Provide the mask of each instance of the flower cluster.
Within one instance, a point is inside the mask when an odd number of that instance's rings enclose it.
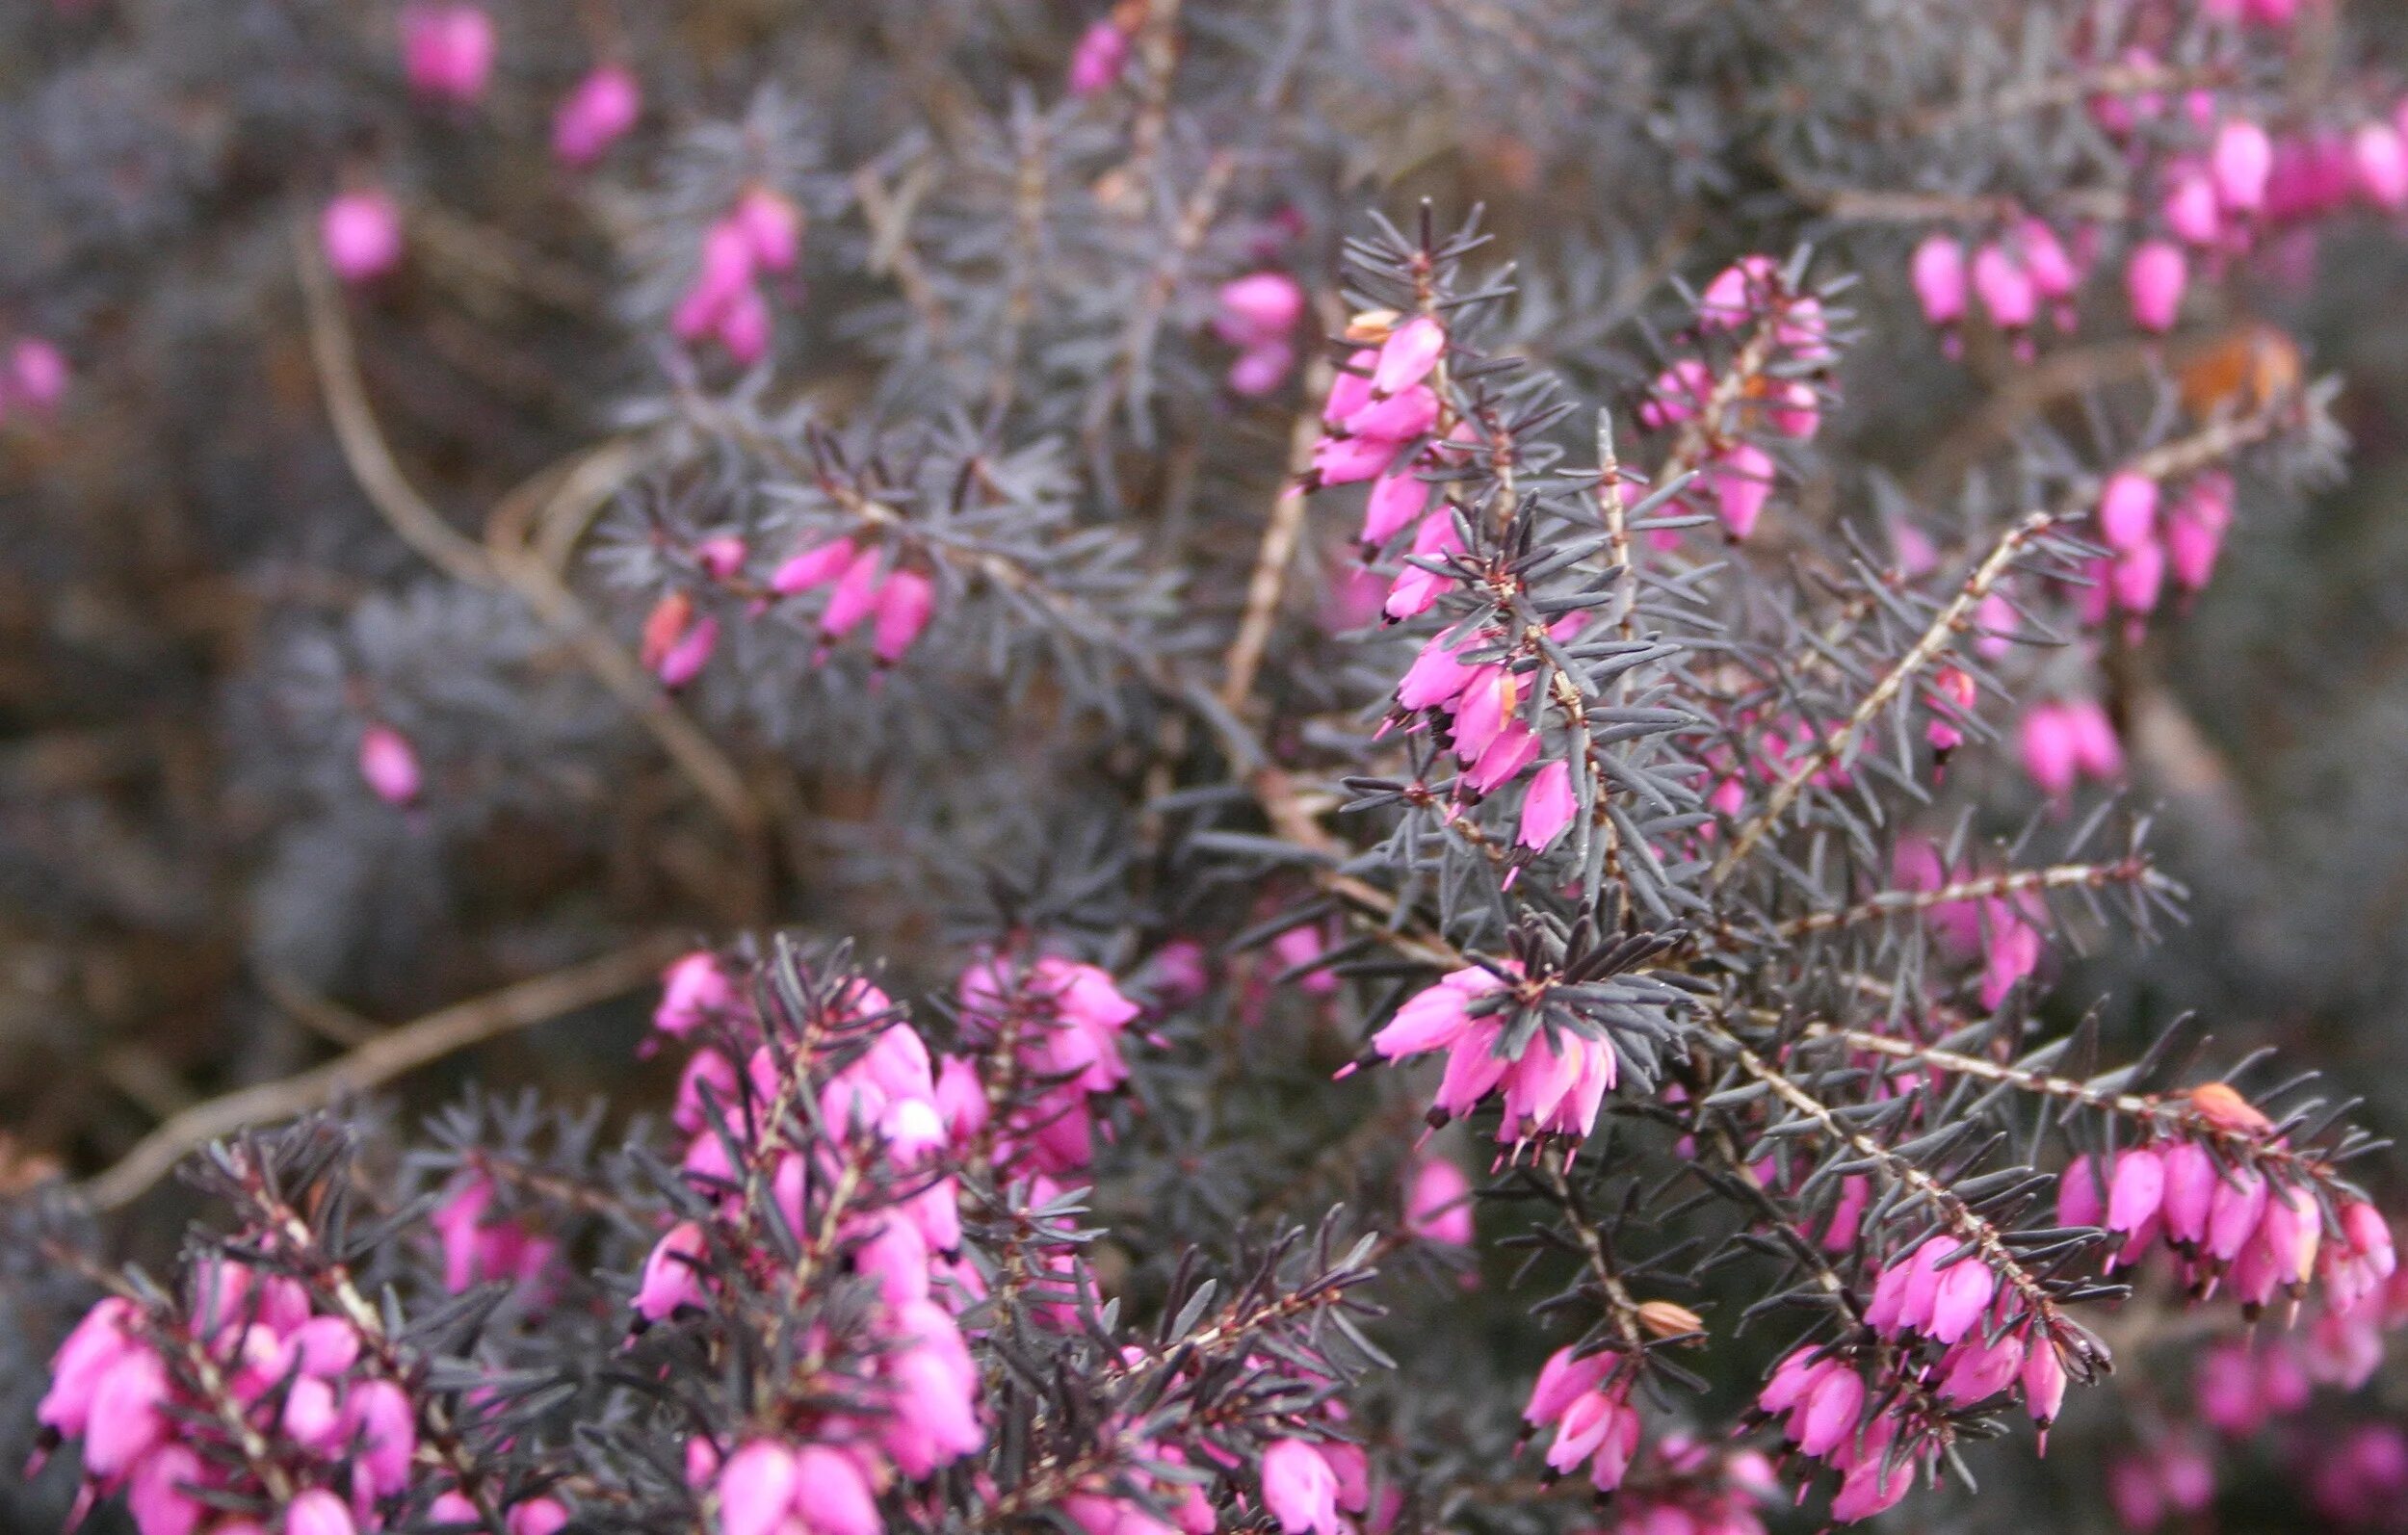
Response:
[[[768,354],[774,324],[763,283],[793,274],[800,259],[805,220],[797,202],[767,185],[747,187],[729,211],[710,224],[701,237],[696,272],[678,300],[669,320],[672,334],[688,344],[714,339],[736,363],[748,368]]]

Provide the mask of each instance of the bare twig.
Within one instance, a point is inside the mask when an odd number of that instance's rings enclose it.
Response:
[[[449,1006],[381,1034],[331,1061],[294,1076],[231,1092],[177,1113],[142,1139],[118,1162],[83,1184],[83,1194],[96,1209],[112,1211],[133,1202],[193,1150],[242,1129],[293,1117],[350,1094],[363,1092],[455,1052],[615,997],[646,981],[683,946],[671,935],[657,935],[610,954]]]
[[[1272,628],[1288,573],[1304,525],[1308,495],[1304,481],[1322,428],[1320,404],[1331,385],[1333,370],[1325,359],[1316,359],[1303,380],[1306,403],[1291,429],[1286,476],[1269,517],[1253,566],[1241,624],[1224,659],[1220,701],[1234,715],[1244,715]]]

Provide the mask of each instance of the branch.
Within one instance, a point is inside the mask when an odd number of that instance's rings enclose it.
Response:
[[[1306,403],[1291,429],[1286,475],[1265,529],[1250,579],[1243,619],[1224,659],[1220,702],[1234,715],[1243,716],[1272,628],[1290,566],[1304,525],[1308,495],[1304,482],[1322,429],[1320,403],[1331,386],[1333,370],[1325,358],[1317,358],[1306,374],[1303,386]]]
[[[1885,890],[1845,908],[1812,913],[1778,924],[1772,931],[1777,938],[1791,938],[1875,920],[1901,912],[1920,912],[1945,905],[2002,898],[2026,892],[2100,887],[2112,883],[2133,882],[2154,890],[2174,891],[2177,884],[2138,855],[2107,863],[2081,863],[2020,871],[1960,881],[1933,890]]]
[[[85,1198],[99,1210],[117,1210],[133,1202],[192,1151],[237,1131],[303,1114],[348,1094],[363,1092],[464,1048],[610,1000],[646,982],[685,946],[672,935],[658,935],[604,956],[449,1006],[378,1036],[331,1061],[294,1076],[230,1092],[174,1115],[140,1140],[119,1161],[81,1185]]]

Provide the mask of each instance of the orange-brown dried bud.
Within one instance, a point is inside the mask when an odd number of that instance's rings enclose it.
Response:
[[[1688,1308],[1666,1300],[1655,1299],[1641,1304],[1636,1311],[1636,1317],[1643,1328],[1657,1339],[1671,1339],[1698,1333],[1703,1330],[1702,1318]]]
[[[1361,311],[1350,318],[1344,332],[1345,339],[1358,344],[1374,345],[1385,342],[1402,317],[1392,308]]]
[[[2188,1096],[2192,1108],[2211,1124],[2221,1130],[2237,1132],[2255,1132],[2271,1129],[2271,1123],[2265,1115],[2227,1083],[2217,1081],[2200,1084],[2189,1091]]]

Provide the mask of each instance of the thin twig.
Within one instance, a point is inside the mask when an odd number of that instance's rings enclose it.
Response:
[[[1220,702],[1234,715],[1244,715],[1275,620],[1286,579],[1304,527],[1308,494],[1304,481],[1322,428],[1320,404],[1331,386],[1333,370],[1325,358],[1317,358],[1306,374],[1303,386],[1306,403],[1291,429],[1286,475],[1268,519],[1251,574],[1243,618],[1224,660]]]
[[[245,1128],[294,1117],[351,1094],[364,1092],[427,1063],[486,1040],[539,1024],[622,994],[646,981],[683,946],[671,935],[657,935],[610,954],[458,1003],[400,1026],[314,1069],[211,1099],[172,1116],[142,1139],[117,1163],[81,1185],[83,1194],[98,1210],[113,1210],[130,1204],[195,1149]]]

